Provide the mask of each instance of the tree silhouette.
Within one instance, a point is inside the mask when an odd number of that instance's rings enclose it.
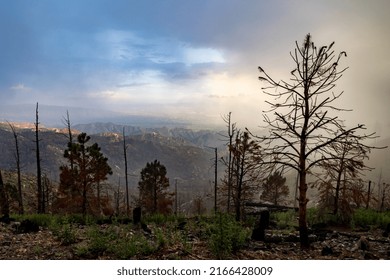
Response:
[[[227,136],[223,135],[223,137],[227,138],[228,156],[227,160],[223,159],[224,165],[225,163],[227,170],[226,168],[227,173],[226,175],[225,182],[227,189],[227,213],[230,213],[231,200],[232,186],[233,166],[232,165],[232,152],[233,152],[231,148],[229,148],[233,146],[233,139],[235,135],[237,130],[236,127],[236,123],[232,123],[231,116],[232,112],[230,112],[225,116],[223,116],[223,120],[226,124],[227,128]]]
[[[43,189],[42,182],[41,162],[40,155],[40,148],[39,141],[40,143],[39,134],[39,119],[38,102],[36,105],[36,112],[35,133],[36,152],[37,172],[37,196],[38,208],[37,210],[38,214],[43,213],[45,213],[45,202],[44,204],[45,198],[45,193]]]
[[[258,161],[262,158],[258,156],[260,148],[256,142],[250,138],[249,132],[238,132],[235,141],[230,148],[232,155],[232,173],[231,190],[233,201],[235,208],[235,216],[237,221],[241,221],[245,204],[245,203],[253,199],[255,191],[259,188],[259,178]]]
[[[171,212],[171,206],[173,203],[172,194],[168,192],[169,184],[169,180],[166,176],[167,172],[166,167],[159,162],[160,161],[155,160],[154,162],[148,163],[146,165],[141,172],[141,179],[139,182],[139,195],[140,205],[145,212],[150,214],[161,213],[165,214]]]
[[[334,142],[329,145],[329,159],[320,163],[320,165],[326,176],[320,180],[325,180],[328,183],[319,185],[320,194],[326,194],[327,198],[325,201],[328,201],[330,194],[333,198],[333,202],[331,204],[333,207],[333,214],[337,215],[341,206],[343,216],[348,216],[351,211],[350,207],[351,203],[360,204],[362,200],[366,200],[366,192],[363,188],[359,193],[359,185],[361,185],[361,178],[363,170],[370,170],[372,169],[365,165],[364,160],[368,159],[368,155],[372,148],[375,148],[362,143],[361,137],[351,134],[344,134],[338,141]],[[322,188],[326,188],[326,190],[321,190]]]
[[[107,175],[111,175],[112,173],[111,167],[107,164],[108,159],[103,156],[97,143],[95,143],[89,146],[87,144],[91,138],[85,133],[81,133],[77,138],[77,143],[68,142],[68,148],[64,151],[64,156],[70,163],[73,162],[73,170],[69,165],[64,165],[60,167],[61,172],[60,177],[60,184],[59,188],[60,196],[58,203],[59,208],[66,208],[67,211],[72,211],[81,212],[85,216],[88,210],[93,204],[92,202],[97,201],[97,209],[90,209],[100,213],[100,182],[101,182],[107,179]],[[95,188],[97,191],[97,198],[94,192]]]
[[[282,176],[282,172],[280,171],[276,171],[268,177],[264,182],[262,186],[262,193],[259,199],[269,202],[273,203],[275,205],[279,205],[285,202],[289,194],[289,189],[287,185],[285,185],[286,181],[286,178]]]
[[[68,139],[68,143],[73,143],[73,136],[71,128],[71,123],[69,113],[69,112],[67,109],[66,115],[67,116],[63,118],[63,122],[66,126],[67,131],[68,135],[67,134]],[[73,170],[73,160],[74,159],[70,158],[70,169]]]
[[[301,248],[309,248],[308,229],[306,215],[308,182],[307,175],[312,172],[314,167],[333,157],[330,152],[330,145],[338,141],[345,135],[351,135],[364,128],[364,125],[360,124],[348,129],[335,113],[332,117],[331,112],[338,112],[347,110],[336,107],[335,101],[339,99],[343,92],[337,93],[333,91],[337,82],[347,68],[338,69],[341,59],[346,56],[346,52],[342,51],[337,56],[333,48],[334,43],[317,48],[312,41],[311,35],[307,34],[301,47],[297,41],[295,50],[290,54],[296,67],[291,71],[291,79],[287,81],[282,80],[278,81],[271,77],[263,68],[259,67],[261,75],[258,79],[267,85],[262,88],[265,94],[274,100],[265,102],[270,105],[270,110],[264,112],[264,120],[270,132],[269,136],[263,138],[265,149],[269,157],[269,164],[280,164],[296,170],[299,176],[298,187],[299,193],[298,197],[299,207],[299,225]]]
[[[129,216],[130,214],[129,194],[128,173],[128,168],[127,153],[127,149],[125,131],[125,127],[123,127],[122,136],[123,134],[123,150],[124,156],[125,178],[126,196],[126,215]]]
[[[15,142],[15,156],[17,172],[17,176],[18,194],[18,200],[19,208],[18,210],[19,214],[24,214],[23,197],[22,189],[21,174],[21,170],[20,153],[19,146],[18,135],[15,128],[12,124],[8,122],[13,134]]]

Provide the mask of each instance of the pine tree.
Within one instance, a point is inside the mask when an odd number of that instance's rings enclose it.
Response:
[[[289,194],[289,189],[287,185],[285,185],[286,181],[286,178],[281,175],[283,174],[279,171],[276,171],[267,178],[266,179],[263,184],[262,187],[263,190],[261,195],[260,198],[262,200],[273,203],[275,205],[279,205],[285,202]]]
[[[166,176],[167,172],[166,167],[159,162],[160,161],[155,160],[154,162],[148,163],[146,165],[141,172],[141,179],[139,182],[139,195],[140,205],[145,212],[150,214],[161,213],[166,214],[171,212],[171,207],[173,203],[172,194],[168,192],[169,184],[169,180]]]
[[[64,151],[64,156],[69,162],[73,164],[73,168],[67,164],[60,167],[61,172],[60,177],[60,197],[57,201],[57,207],[62,208],[67,212],[71,211],[81,213],[85,216],[89,210],[95,213],[100,211],[100,182],[107,180],[107,176],[112,174],[111,168],[108,164],[108,159],[103,156],[97,143],[91,145],[87,145],[91,137],[85,133],[81,133],[77,138],[77,143],[68,142],[68,148]]]

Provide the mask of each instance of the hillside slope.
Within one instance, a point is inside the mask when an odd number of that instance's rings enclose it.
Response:
[[[145,132],[144,134],[126,136],[129,180],[132,187],[136,187],[141,169],[148,163],[156,159],[166,166],[172,185],[175,178],[179,178],[183,187],[193,188],[204,187],[210,185],[209,181],[213,178],[213,154],[211,149],[204,149],[184,140],[165,136],[155,132]],[[67,139],[65,134],[58,130],[52,129],[41,129],[40,134],[40,147],[43,172],[58,182],[59,174],[59,167],[66,162],[62,154],[67,144]],[[104,155],[109,158],[109,163],[113,170],[113,174],[110,178],[111,183],[117,184],[119,179],[124,182],[123,138],[121,134],[111,132],[98,135],[91,135],[90,143],[98,143]],[[36,170],[35,143],[35,131],[31,128],[17,129],[22,165],[22,172],[35,174]],[[6,124],[1,124],[0,129],[0,169],[15,170],[15,145],[14,138],[10,129]]]

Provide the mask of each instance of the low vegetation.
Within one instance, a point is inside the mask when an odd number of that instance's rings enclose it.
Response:
[[[182,216],[156,214],[145,217],[139,225],[130,224],[128,219],[98,219],[92,216],[82,217],[82,215],[51,215],[47,214],[21,215],[12,215],[16,222],[28,220],[37,225],[42,229],[49,231],[62,246],[70,249],[74,259],[157,259],[161,258],[176,259],[197,259],[199,255],[213,259],[234,259],[239,252],[249,247],[251,243],[251,234],[255,219],[249,219],[245,222],[237,222],[234,216],[218,213],[214,216],[200,216],[189,218]],[[355,230],[362,228],[377,229],[384,229],[390,222],[390,212],[378,212],[368,209],[357,209],[352,217],[348,229]],[[271,214],[271,223],[269,233],[285,233],[290,234],[297,231],[298,225],[297,214],[293,209],[285,212],[275,212]],[[309,228],[314,228],[320,224],[326,224],[327,226],[342,225],[333,215],[325,216],[320,215],[319,209],[310,208],[308,212]]]
[[[249,242],[251,229],[236,221],[233,217],[223,214],[218,214],[215,218],[207,217],[186,218],[181,216],[154,214],[145,218],[141,224],[135,225],[131,223],[123,224],[121,219],[102,220],[89,216],[84,218],[80,215],[63,215],[35,214],[33,215],[16,215],[12,216],[17,222],[28,220],[45,230],[49,230],[62,245],[71,247],[75,258],[86,259],[138,259],[157,258],[161,254],[167,255],[173,259],[185,259],[192,255],[196,255],[196,250],[208,250],[211,258],[226,259],[230,258]]]

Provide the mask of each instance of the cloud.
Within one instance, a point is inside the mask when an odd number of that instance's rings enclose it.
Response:
[[[225,62],[223,51],[205,46],[194,46],[190,43],[173,38],[165,37],[151,37],[146,34],[138,34],[134,31],[129,31],[109,29],[105,30],[96,35],[96,42],[100,47],[100,54],[103,59],[123,63],[124,67],[157,68],[163,71],[169,69],[167,66],[177,66],[181,64],[188,66],[193,66],[198,64],[223,63]]]
[[[32,89],[29,87],[28,87],[21,83],[14,85],[10,87],[10,90],[20,92],[30,92]]]
[[[389,71],[387,53],[390,46],[390,38],[386,29],[390,24],[387,12],[390,7],[390,1],[377,1],[373,4],[366,1],[293,1],[209,1],[107,1],[91,0],[66,2],[42,0],[32,4],[21,1],[11,1],[0,10],[0,31],[2,38],[0,49],[0,95],[11,97],[6,101],[21,102],[18,93],[28,92],[28,100],[35,101],[94,107],[100,109],[123,110],[149,110],[157,115],[161,112],[192,112],[201,116],[218,116],[232,110],[246,117],[263,109],[264,101],[256,67],[261,66],[277,79],[287,79],[293,65],[289,52],[294,49],[296,39],[300,44],[306,33],[312,33],[316,44],[321,45],[336,41],[335,50],[346,50],[349,57],[342,62],[351,67],[337,84],[337,90],[345,90],[344,107],[355,109],[352,119],[372,122],[377,120],[384,121],[390,119],[387,109],[390,89],[387,82]]]

